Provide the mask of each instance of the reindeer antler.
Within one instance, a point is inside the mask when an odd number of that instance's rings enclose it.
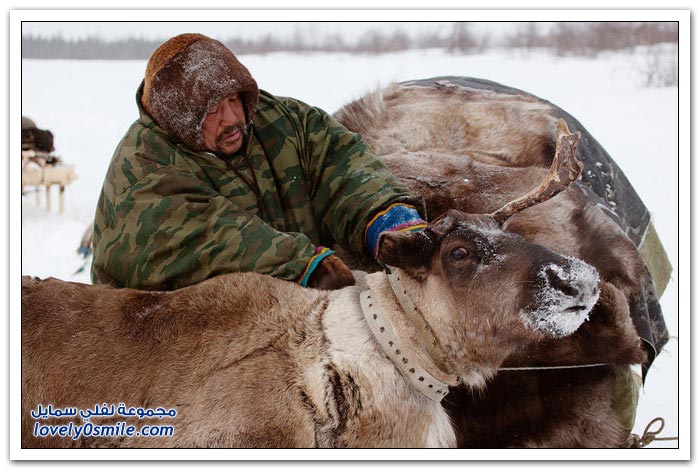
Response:
[[[501,226],[511,216],[533,205],[546,201],[565,189],[580,176],[584,166],[575,156],[576,148],[581,136],[581,132],[571,133],[564,120],[560,119],[557,126],[557,141],[556,150],[550,170],[544,181],[530,192],[510,202],[491,214]]]

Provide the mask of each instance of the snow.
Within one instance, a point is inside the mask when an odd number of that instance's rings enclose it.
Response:
[[[653,417],[661,416],[667,421],[662,436],[678,436],[678,255],[678,88],[642,88],[645,57],[627,53],[609,53],[594,59],[552,57],[548,54],[501,51],[469,56],[453,55],[434,50],[375,56],[356,56],[336,54],[241,56],[240,61],[248,67],[261,88],[279,95],[293,96],[331,112],[350,100],[389,82],[445,75],[462,75],[488,79],[528,91],[551,101],[575,116],[610,153],[626,174],[652,213],[655,225],[674,267],[674,276],[661,300],[663,310],[672,338],[649,372],[639,406],[635,432],[639,434]],[[22,114],[34,119],[38,126],[54,133],[57,152],[67,164],[74,165],[80,178],[66,189],[66,209],[64,214],[49,213],[35,205],[35,194],[24,196],[22,202],[22,273],[43,277],[50,276],[77,282],[90,282],[87,270],[74,276],[83,263],[76,253],[83,231],[91,222],[104,175],[115,146],[137,115],[135,92],[145,72],[145,61],[108,61],[26,60],[22,61]],[[655,442],[654,447],[676,447],[676,442]],[[59,207],[55,199],[51,207]]]

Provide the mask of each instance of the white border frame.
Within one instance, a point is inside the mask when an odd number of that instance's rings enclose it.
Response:
[[[21,329],[19,313],[21,309],[20,292],[21,250],[12,248],[21,245],[21,207],[19,178],[10,178],[9,233],[10,251],[9,262],[10,335],[10,458],[40,460],[223,460],[401,460],[406,461],[435,460],[682,460],[690,459],[690,256],[679,256],[678,276],[679,290],[679,408],[679,449],[613,450],[414,450],[267,450],[251,449],[229,450],[222,449],[142,450],[128,449],[76,450],[20,449],[20,347]],[[16,128],[17,119],[21,114],[21,21],[135,21],[215,21],[567,21],[679,21],[679,225],[679,253],[690,254],[690,11],[677,10],[392,10],[375,10],[54,10],[14,10],[9,13],[10,58],[9,89],[11,131]],[[20,148],[19,132],[10,132],[9,149]],[[21,173],[19,159],[10,158],[10,176]]]

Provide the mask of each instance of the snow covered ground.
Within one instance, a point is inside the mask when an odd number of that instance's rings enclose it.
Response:
[[[489,79],[534,93],[562,107],[578,119],[607,150],[621,167],[652,213],[655,225],[674,267],[674,275],[661,301],[672,338],[650,371],[641,398],[635,432],[640,433],[652,418],[660,416],[667,420],[663,436],[678,436],[678,287],[676,275],[678,264],[678,92],[676,87],[652,89],[640,87],[648,58],[645,54],[612,53],[593,59],[554,57],[545,53],[527,54],[509,51],[467,56],[452,55],[437,51],[412,51],[393,55],[355,56],[336,54],[299,55],[279,54],[239,57],[257,80],[260,87],[276,94],[296,97],[330,112],[367,91],[390,82],[444,75],[462,75]],[[50,129],[54,133],[56,151],[66,163],[75,166],[79,179],[66,190],[66,212],[61,215],[56,214],[57,200],[53,201],[54,213],[36,206],[33,193],[22,198],[22,273],[89,283],[88,269],[76,275],[82,263],[76,252],[82,233],[91,221],[105,172],[115,146],[137,114],[133,96],[143,76],[145,61],[45,61],[24,59],[22,63],[22,114],[33,118],[40,128]],[[654,443],[654,447],[676,447],[676,442]]]

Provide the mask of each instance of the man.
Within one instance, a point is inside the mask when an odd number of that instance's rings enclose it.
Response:
[[[276,97],[259,89],[254,79],[229,49],[220,42],[199,34],[185,34],[169,39],[154,52],[148,63],[144,81],[136,94],[140,115],[117,147],[106,176],[96,210],[92,282],[144,289],[177,289],[226,272],[256,271],[312,287],[335,289],[354,283],[350,270],[328,247],[335,243],[360,256],[373,256],[382,230],[419,230],[425,227],[423,201],[412,196],[378,160],[358,136],[347,131],[323,111],[293,99]]]

